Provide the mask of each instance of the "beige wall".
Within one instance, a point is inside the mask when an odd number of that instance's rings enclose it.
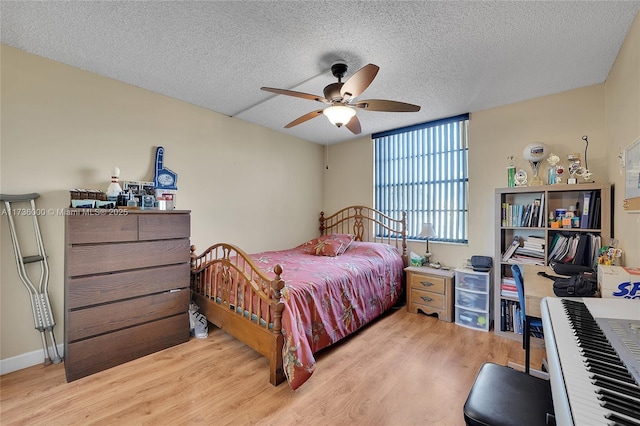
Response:
[[[348,205],[358,205],[373,206],[373,144],[371,138],[369,136],[348,142],[328,146],[328,153],[325,153],[325,193],[323,207],[326,213],[330,214]]]
[[[620,167],[619,152],[640,137],[640,13],[636,18],[616,59],[605,84],[606,137],[605,142],[609,150],[607,158],[608,166],[608,178],[616,187],[615,196],[614,235],[620,242],[620,247],[625,250],[624,261],[626,265],[635,266],[640,266],[640,213],[632,213],[624,212],[622,208],[624,197],[624,174]]]
[[[38,207],[46,209],[67,207],[69,202],[69,189],[80,187],[106,190],[113,166],[119,166],[122,180],[152,180],[155,146],[165,146],[165,166],[178,173],[178,208],[192,210],[191,241],[201,250],[214,242],[229,241],[249,251],[290,247],[316,235],[318,213],[322,208],[324,147],[106,78],[7,47],[1,46],[1,104],[0,191],[9,194],[39,192]],[[41,349],[38,332],[34,330],[29,299],[17,275],[6,219],[0,216],[2,242],[0,246],[1,359]],[[51,269],[50,292],[56,323],[56,338],[60,344],[63,340],[64,217],[53,214],[39,217]]]

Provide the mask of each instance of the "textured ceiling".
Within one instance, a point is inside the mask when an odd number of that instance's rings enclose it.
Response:
[[[377,77],[359,99],[389,99],[421,105],[418,113],[388,113],[358,110],[363,135],[454,115],[489,108],[603,82],[640,7],[640,1],[526,1],[460,1],[456,2],[340,1],[124,1],[0,1],[1,43],[70,65],[321,144],[329,144],[356,138],[345,128],[337,129],[322,116],[290,129],[282,127],[299,116],[323,107],[317,102],[260,91],[262,85],[322,95],[323,87],[336,81],[329,71],[330,64],[339,58],[348,62],[350,75],[369,62],[381,66]]]

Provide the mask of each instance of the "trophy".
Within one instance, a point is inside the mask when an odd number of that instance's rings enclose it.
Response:
[[[563,179],[562,177],[565,171],[564,166],[561,164],[556,164],[554,173],[555,179],[555,184],[561,184]]]
[[[515,165],[513,161],[513,156],[508,156],[510,157],[506,157],[511,161],[507,167],[508,185],[508,187],[514,187],[515,185],[515,179],[516,169]]]
[[[528,186],[538,186],[544,184],[542,180],[538,175],[539,164],[547,155],[546,153],[547,149],[545,144],[538,142],[527,145],[523,151],[523,156],[525,160],[529,161],[533,172],[533,176]]]
[[[576,176],[582,175],[583,171],[579,153],[572,153],[567,156],[569,163],[569,167],[568,169],[570,177],[566,180],[568,184],[576,184],[577,180]]]
[[[515,184],[516,187],[520,187],[527,186],[527,181],[528,177],[526,172],[522,169],[521,169],[515,174],[514,178]]]
[[[558,183],[557,181],[556,170],[556,166],[560,160],[558,156],[552,153],[551,153],[547,159],[547,163],[548,162],[550,166],[548,170],[548,184],[551,185]]]

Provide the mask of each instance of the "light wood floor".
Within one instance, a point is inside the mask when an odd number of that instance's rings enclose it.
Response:
[[[462,407],[480,365],[487,360],[504,365],[511,361],[522,364],[525,355],[520,343],[440,321],[433,317],[408,313],[402,309],[390,313],[347,340],[319,354],[317,369],[309,381],[294,392],[285,383],[275,388],[268,383],[268,363],[265,359],[219,329],[211,329],[207,339],[193,339],[189,342],[70,383],[66,383],[63,364],[45,367],[36,366],[0,377],[0,424],[5,425],[81,425],[95,424],[114,425],[144,424],[163,425],[186,424],[235,425],[463,425]],[[532,365],[539,365],[545,350],[539,348],[532,351]]]

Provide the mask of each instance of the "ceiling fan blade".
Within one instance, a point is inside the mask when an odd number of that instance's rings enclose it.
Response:
[[[331,103],[327,99],[321,96],[300,92],[283,89],[274,88],[268,87],[261,87],[261,90],[272,92],[278,94],[296,97],[325,103]]]
[[[354,134],[356,134],[356,135],[361,133],[361,127],[360,122],[357,116],[353,116],[345,126],[346,127]]]
[[[357,97],[369,86],[379,71],[379,66],[372,64],[368,64],[359,70],[348,79],[343,85],[340,92],[342,97],[347,100]]]
[[[306,114],[296,119],[285,126],[285,128],[290,128],[305,122],[316,117],[323,114],[323,109],[321,109]]]
[[[420,111],[421,107],[417,105],[402,102],[387,100],[372,99],[370,100],[362,100],[355,103],[351,105],[357,108],[373,111],[394,112],[415,112]]]

